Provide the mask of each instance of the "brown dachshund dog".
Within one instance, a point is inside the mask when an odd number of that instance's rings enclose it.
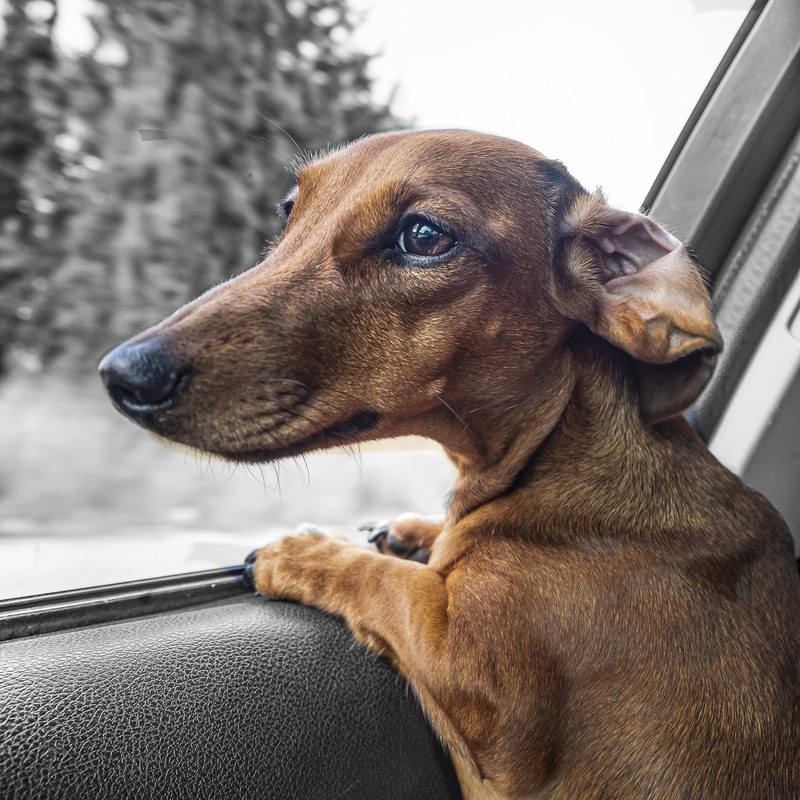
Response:
[[[771,505],[716,462],[679,412],[694,400],[710,373],[718,343],[704,285],[681,243],[649,218],[609,208],[600,195],[587,193],[560,164],[519,143],[469,132],[431,131],[372,136],[304,164],[284,207],[286,230],[261,264],[211,291],[105,357],[100,371],[119,410],[163,437],[237,462],[263,462],[337,445],[412,433],[441,442],[459,471],[444,524],[403,520],[376,534],[378,549],[311,532],[288,537],[255,552],[249,570],[260,594],[302,602],[344,617],[357,640],[389,659],[409,683],[453,759],[465,798],[664,799],[800,798],[800,585],[786,527]],[[401,556],[429,550],[427,565]]]

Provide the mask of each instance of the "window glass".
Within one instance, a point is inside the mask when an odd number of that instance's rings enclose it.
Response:
[[[455,470],[436,447],[416,440],[323,453],[264,467],[235,467],[163,447],[114,411],[95,373],[105,351],[213,284],[254,264],[278,227],[273,206],[292,184],[287,165],[298,153],[391,126],[473,128],[517,138],[562,161],[589,188],[602,185],[613,204],[636,209],[747,11],[745,2],[717,0],[520,3],[515,0],[460,4],[327,0],[249,0],[236,4],[95,0],[0,0],[0,176],[0,597],[18,596],[240,563],[247,551],[307,519],[329,530],[351,531],[358,523],[407,511],[441,512]]]

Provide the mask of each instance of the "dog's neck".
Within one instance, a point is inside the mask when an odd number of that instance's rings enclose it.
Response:
[[[701,508],[705,499],[698,494],[709,490],[709,471],[720,479],[712,491],[729,491],[729,480],[737,480],[722,470],[681,416],[650,427],[641,420],[637,390],[626,355],[593,336],[577,338],[567,345],[558,370],[536,385],[511,413],[482,416],[482,428],[472,434],[486,437],[468,453],[446,448],[459,471],[448,513],[448,526],[486,510],[497,524],[506,509],[533,536],[547,538],[584,536],[598,538],[654,537],[680,535],[675,526],[696,525],[698,518],[688,522],[674,512],[697,494],[696,505]],[[705,481],[692,478],[703,469]]]
[[[565,357],[546,362],[547,375],[539,373],[527,380],[527,385],[510,387],[497,395],[499,399],[492,404],[481,405],[479,414],[468,416],[456,439],[443,443],[446,452],[457,468],[458,474],[451,496],[448,512],[449,522],[455,523],[473,510],[506,494],[515,486],[545,442],[559,426],[573,396],[578,379],[573,358],[569,352]]]

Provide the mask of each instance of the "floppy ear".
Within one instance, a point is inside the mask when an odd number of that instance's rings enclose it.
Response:
[[[694,401],[710,376],[721,343],[710,313],[709,297],[699,273],[682,243],[648,217],[611,208],[597,195],[581,194],[575,199],[561,220],[562,269],[568,284],[577,289],[567,301],[573,318],[586,324],[593,331],[633,357],[638,383],[642,416],[646,422],[655,422],[678,413]]]

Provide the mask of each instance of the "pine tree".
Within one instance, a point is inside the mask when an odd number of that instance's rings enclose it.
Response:
[[[57,11],[54,0],[44,0],[32,9],[25,0],[10,0],[4,20],[5,34],[0,51],[0,373],[7,348],[15,340],[24,321],[32,316],[32,307],[46,282],[45,275],[53,268],[57,255],[48,245],[50,224],[56,224],[61,217],[52,214],[56,204],[44,194],[54,195],[60,186],[56,179],[44,193],[37,190],[35,176],[44,171],[50,179],[61,172],[61,165],[51,144],[60,131],[63,114],[63,95],[56,76],[57,62],[51,38]]]
[[[46,299],[15,338],[44,359],[91,368],[104,349],[155,321],[208,286],[254,264],[275,230],[274,207],[291,182],[286,164],[298,153],[296,144],[313,149],[390,125],[390,113],[371,101],[366,55],[349,51],[347,42],[352,26],[344,0],[228,0],[224,3],[207,0],[97,0],[92,22],[98,40],[91,52],[76,60],[64,59],[58,68],[69,95],[55,146],[31,135],[32,148],[58,155],[48,163],[69,187],[72,207],[60,196],[43,205],[63,211],[59,248],[62,260],[47,278]],[[40,160],[33,181],[40,191],[48,179]]]

